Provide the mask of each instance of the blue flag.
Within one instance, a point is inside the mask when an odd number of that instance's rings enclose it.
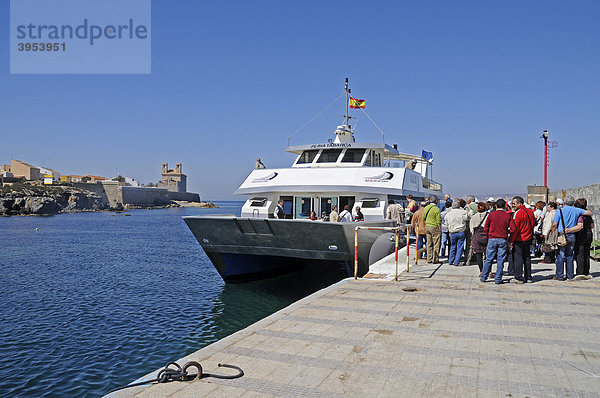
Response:
[[[422,151],[422,156],[425,160],[429,161],[433,160],[433,154],[434,153],[423,150]]]

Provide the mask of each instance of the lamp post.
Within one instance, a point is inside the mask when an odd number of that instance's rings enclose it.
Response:
[[[544,185],[548,190],[547,179],[547,169],[548,161],[547,163],[548,147],[548,138],[549,134],[546,128],[543,132],[542,136],[544,139]]]
[[[543,132],[542,136],[544,139],[544,185],[545,189],[546,203],[548,203],[549,189],[547,183],[547,177],[548,155],[548,138],[549,134],[546,128]]]

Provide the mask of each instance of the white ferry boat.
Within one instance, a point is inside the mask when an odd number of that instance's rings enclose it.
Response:
[[[355,141],[348,110],[351,97],[346,78],[346,113],[343,124],[335,129],[333,138],[324,143],[288,147],[286,151],[298,155],[290,168],[253,170],[235,193],[249,196],[242,208],[240,216],[224,215],[183,217],[185,221],[225,282],[253,279],[298,268],[309,264],[325,266],[333,262],[345,265],[349,276],[353,273],[354,249],[354,230],[357,225],[374,226],[395,226],[396,221],[385,219],[389,199],[406,206],[406,196],[411,194],[417,202],[428,196],[442,197],[442,185],[429,178],[432,161],[421,156],[398,152],[397,146],[383,143],[359,143]],[[308,219],[312,210],[318,215],[330,213],[336,204],[340,213],[347,204],[354,214],[356,206],[360,206],[365,221],[347,222],[315,221]],[[359,237],[359,275],[364,275],[368,270],[369,250],[382,231],[361,230]],[[279,200],[283,201],[285,219],[275,219],[273,215]]]

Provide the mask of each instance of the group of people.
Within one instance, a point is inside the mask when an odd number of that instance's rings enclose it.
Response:
[[[587,209],[587,201],[584,197],[576,200],[567,195],[563,204],[560,199],[545,206],[544,202],[538,202],[537,207],[542,210],[537,210],[542,221],[542,226],[540,232],[539,245],[540,251],[546,252],[545,262],[555,262],[557,266],[555,279],[561,280],[565,279],[563,264],[566,263],[566,279],[570,280],[579,275],[585,279],[590,279],[590,252],[593,236],[594,224],[591,211]],[[575,271],[573,262],[575,258],[577,267]]]
[[[547,204],[540,200],[534,205],[526,206],[522,197],[515,195],[510,204],[511,209],[503,211],[511,217],[506,222],[506,217],[497,218],[494,212],[490,213],[484,229],[489,240],[485,251],[486,259],[481,275],[482,283],[489,275],[494,257],[498,262],[495,283],[502,283],[503,261],[508,258],[508,274],[514,275],[517,283],[532,283],[531,255],[546,253],[545,262],[554,259],[555,269],[554,281],[572,280],[577,276],[583,279],[590,279],[590,248],[592,241],[592,231],[594,227],[591,211],[587,209],[587,201],[583,198],[576,200],[568,195],[563,202],[559,200]],[[577,256],[577,274],[575,274],[574,263],[574,256]],[[504,209],[500,204],[498,200],[497,209]]]
[[[438,207],[437,197],[421,202],[418,210],[407,220],[414,227],[420,251],[429,263],[440,263],[439,256],[444,256],[448,248],[448,261],[450,265],[470,264],[474,256],[480,272],[480,279],[484,283],[491,275],[497,284],[503,283],[503,264],[508,261],[507,275],[512,275],[517,283],[533,283],[531,261],[532,256],[545,254],[543,262],[553,262],[556,267],[554,280],[590,279],[590,247],[593,239],[592,232],[594,226],[591,211],[587,209],[587,201],[583,198],[575,200],[571,197],[546,204],[543,200],[529,206],[521,196],[516,196],[508,203],[503,199],[494,200],[490,198],[487,202],[477,202],[471,194],[465,199],[452,199],[446,194],[445,203]],[[491,273],[492,264],[495,259],[497,263],[497,273]],[[578,264],[575,270],[574,261]]]
[[[575,200],[571,196],[547,203],[540,201],[534,204],[526,204],[522,196],[515,196],[508,203],[503,199],[490,198],[485,202],[477,202],[472,194],[463,199],[446,197],[441,205],[437,197],[426,198],[418,205],[412,196],[408,194],[406,205],[402,206],[389,199],[385,218],[397,221],[398,225],[411,224],[418,239],[419,257],[426,257],[428,263],[441,264],[440,258],[448,254],[448,263],[453,266],[470,265],[473,260],[477,263],[480,273],[480,279],[484,282],[491,276],[497,284],[503,283],[503,275],[512,275],[517,283],[533,283],[531,257],[544,255],[543,263],[554,263],[556,267],[554,280],[590,279],[590,250],[593,239],[593,213],[587,209],[587,200],[583,198]],[[330,213],[323,212],[320,220],[335,222],[363,221],[364,217],[358,205],[352,214],[350,205],[345,205],[340,213],[334,204]],[[275,218],[284,218],[283,201],[279,201],[275,213]],[[494,259],[497,264],[496,273],[490,272]],[[318,220],[316,213],[312,211],[308,219]],[[504,273],[504,262],[508,262],[507,274]]]
[[[350,205],[346,204],[341,212],[338,213],[338,209],[337,205],[333,205],[329,214],[326,212],[322,212],[321,218],[318,218],[315,211],[311,211],[308,220],[315,220],[335,222],[353,222],[364,221],[364,217],[360,206],[356,206],[354,215],[350,210]],[[274,218],[279,219],[285,219],[285,214],[283,206],[284,204],[283,200],[279,200],[274,212]]]
[[[332,210],[329,216],[329,221],[334,222],[341,222],[364,221],[364,216],[362,212],[360,206],[356,206],[354,216],[350,211],[350,205],[346,204],[342,212],[338,213],[338,209],[337,205],[332,205]]]
[[[426,256],[429,263],[440,263],[439,257],[445,255],[445,236],[442,229],[443,222],[438,197],[428,197],[418,205],[412,195],[408,195],[406,206],[402,207],[400,204],[396,204],[394,200],[389,200],[386,215],[386,219],[396,220],[399,225],[404,223],[411,224],[416,234],[418,240],[419,256]]]

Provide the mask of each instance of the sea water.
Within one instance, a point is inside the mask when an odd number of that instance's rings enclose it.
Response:
[[[183,221],[182,215],[240,214],[241,202],[217,202],[218,209],[178,208],[128,211],[124,213],[105,212],[66,214],[48,217],[0,217],[0,397],[78,396],[98,397],[119,386],[123,385],[247,326],[307,295],[339,280],[339,274],[323,274],[316,278],[313,273],[302,272],[241,284],[225,284]],[[217,365],[202,364],[206,369]]]

